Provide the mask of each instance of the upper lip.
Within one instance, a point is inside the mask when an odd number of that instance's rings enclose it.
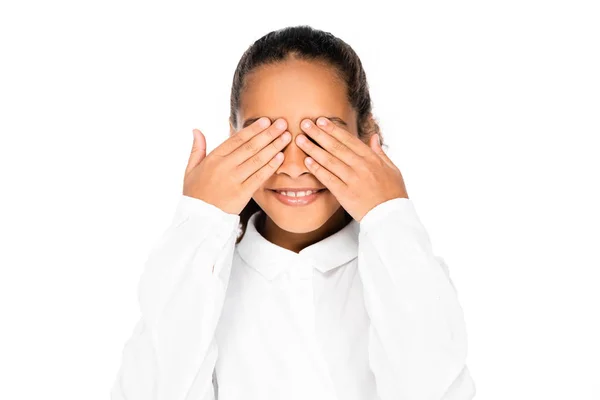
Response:
[[[307,190],[316,191],[321,190],[327,188],[318,188],[308,187],[304,187],[302,188],[277,188],[271,189],[269,190],[278,191],[291,191],[295,192],[300,191],[309,191]]]

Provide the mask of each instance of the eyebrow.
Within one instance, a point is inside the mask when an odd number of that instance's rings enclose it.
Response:
[[[325,117],[333,122],[336,122],[343,125],[347,128],[349,128],[348,124],[342,119],[338,117],[331,116],[327,116]],[[261,117],[253,117],[255,118],[250,118],[245,120],[241,128],[245,128],[253,123],[259,119]],[[274,117],[276,118],[269,117],[271,121],[275,121],[278,119],[283,117]],[[316,119],[317,121],[318,117],[313,117],[315,118],[308,118],[316,124]]]

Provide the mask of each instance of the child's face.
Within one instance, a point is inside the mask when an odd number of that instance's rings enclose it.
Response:
[[[316,199],[309,204],[301,206],[285,204],[278,200],[278,194],[272,190],[289,187],[326,188],[305,166],[304,159],[308,156],[295,142],[296,136],[302,133],[314,142],[299,126],[304,117],[315,121],[319,116],[336,117],[346,122],[347,126],[334,120],[340,127],[357,136],[356,113],[347,100],[345,85],[337,79],[330,68],[318,63],[298,60],[291,60],[271,65],[260,67],[247,76],[246,85],[241,97],[241,105],[238,115],[238,127],[229,134],[233,134],[243,128],[247,120],[267,116],[273,122],[278,118],[286,119],[288,125],[287,130],[292,134],[292,141],[282,150],[285,157],[283,163],[264,185],[254,193],[253,198],[275,224],[285,231],[297,233],[304,233],[314,231],[326,223],[334,214],[343,212],[338,201],[329,190],[325,190],[316,195]]]

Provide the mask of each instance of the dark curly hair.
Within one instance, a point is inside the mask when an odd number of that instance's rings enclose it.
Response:
[[[237,112],[240,107],[241,96],[247,74],[260,66],[285,61],[290,57],[302,60],[321,62],[332,67],[337,75],[347,85],[347,97],[357,114],[358,137],[364,141],[374,133],[379,134],[382,146],[384,145],[379,126],[372,114],[372,104],[365,72],[359,57],[349,45],[329,32],[316,29],[306,25],[300,25],[281,29],[270,32],[254,42],[243,54],[238,64],[234,74],[231,92],[230,107],[230,122],[233,127],[237,127]],[[251,198],[249,202],[240,213],[240,232],[237,239],[236,244],[244,237],[249,217],[262,208]],[[352,218],[346,211],[347,220]],[[263,223],[265,215],[261,215]]]

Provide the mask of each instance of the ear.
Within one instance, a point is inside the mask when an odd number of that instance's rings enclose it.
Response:
[[[380,137],[378,133],[374,132],[372,132],[369,138],[369,147],[370,147],[377,153],[383,152],[382,148],[381,147]]]
[[[379,134],[379,126],[372,113],[369,114],[363,126],[363,132],[366,132],[368,137],[368,144],[374,151],[378,152],[381,148],[381,138]]]
[[[385,152],[381,146],[379,133],[373,133],[369,138],[369,147],[386,163],[390,166],[396,169],[395,165]]]

